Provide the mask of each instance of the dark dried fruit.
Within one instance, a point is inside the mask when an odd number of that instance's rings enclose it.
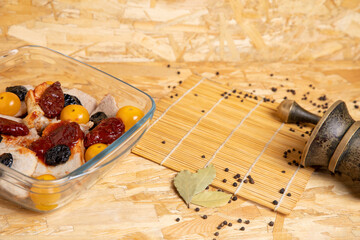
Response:
[[[107,118],[108,118],[106,114],[103,112],[97,112],[92,115],[91,115],[90,119],[94,124],[90,129],[90,130],[94,129],[97,125],[99,125],[101,121]]]
[[[44,161],[46,165],[52,166],[56,166],[60,164],[66,163],[68,161],[71,154],[70,148],[68,146],[64,145],[56,145],[48,150],[45,154]]]
[[[273,225],[274,227],[274,222],[272,221],[271,221],[267,224],[272,227]]]
[[[65,107],[69,105],[82,105],[81,101],[75,96],[67,94],[64,94],[64,107]]]
[[[13,163],[13,159],[12,154],[8,153],[2,153],[4,154],[0,155],[0,163],[3,164],[8,167],[11,167]]]
[[[8,87],[6,88],[6,92],[11,92],[15,94],[19,97],[20,101],[24,101],[25,99],[25,97],[28,91],[24,86],[20,86],[20,85],[18,86],[14,86]]]
[[[92,145],[98,143],[110,144],[120,137],[125,131],[125,126],[121,119],[117,118],[108,118],[106,119],[105,119],[97,126],[85,136],[84,143],[85,148],[87,148]]]

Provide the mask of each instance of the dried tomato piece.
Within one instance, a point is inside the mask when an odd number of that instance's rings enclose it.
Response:
[[[64,106],[64,96],[63,91],[62,91],[60,82],[57,81],[47,88],[41,96],[39,102],[39,104],[41,108],[44,112],[45,116],[49,118],[53,118],[59,115]]]
[[[30,149],[35,152],[40,159],[44,160],[44,156],[47,151],[51,148],[57,145],[65,145],[71,148],[78,140],[83,138],[84,135],[80,128],[79,124],[72,122],[66,122],[62,122],[56,123],[49,126],[49,129],[45,129],[47,134],[30,144]]]
[[[24,136],[28,134],[29,134],[29,130],[27,126],[24,124],[13,121],[8,119],[2,118],[0,116],[0,133],[2,134],[16,136]]]
[[[122,135],[125,131],[125,126],[122,120],[118,118],[110,118],[104,119],[91,131],[85,136],[84,143],[85,147],[87,148],[92,145],[98,143],[110,144],[113,142]]]

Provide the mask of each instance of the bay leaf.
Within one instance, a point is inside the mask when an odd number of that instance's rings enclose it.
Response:
[[[233,194],[228,194],[223,192],[213,191],[204,191],[198,194],[197,194],[192,198],[191,203],[193,203],[193,204],[205,207],[218,207],[226,205],[230,199],[232,195]]]
[[[192,198],[195,194],[197,187],[196,180],[197,182],[197,177],[195,173],[192,173],[187,170],[183,170],[178,173],[174,179],[174,184],[178,192],[188,206],[191,201]]]
[[[197,194],[203,191],[206,187],[210,185],[216,176],[216,171],[215,167],[211,164],[205,168],[199,169],[197,173],[196,174],[196,182],[197,186],[195,192],[195,194]]]

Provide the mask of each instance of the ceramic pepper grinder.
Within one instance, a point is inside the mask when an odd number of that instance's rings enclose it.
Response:
[[[322,166],[327,167],[332,172],[340,172],[349,176],[354,180],[360,181],[360,122],[352,119],[344,102],[340,100],[335,102],[325,113],[322,117],[316,115],[307,111],[300,106],[293,100],[284,100],[278,107],[278,114],[281,120],[286,123],[294,123],[298,122],[309,123],[316,125],[311,134],[309,139],[306,144],[301,159],[301,164],[305,166]]]

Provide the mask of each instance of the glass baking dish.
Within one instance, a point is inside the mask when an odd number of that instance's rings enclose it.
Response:
[[[0,92],[5,91],[6,86],[21,85],[37,85],[46,81],[58,81],[66,88],[76,88],[93,96],[99,101],[103,96],[109,93],[114,96],[119,107],[130,105],[140,108],[146,115],[130,129],[98,155],[77,169],[65,176],[55,180],[47,181],[34,179],[0,163],[0,196],[31,210],[42,212],[47,212],[60,208],[73,200],[83,191],[89,188],[105,174],[118,161],[127,156],[127,155],[142,136],[148,127],[155,110],[155,102],[149,95],[119,79],[93,67],[55,51],[41,46],[23,46],[0,54]]]

